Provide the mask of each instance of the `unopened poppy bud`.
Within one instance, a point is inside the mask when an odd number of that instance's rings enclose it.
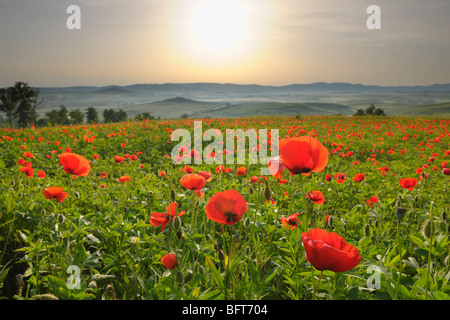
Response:
[[[171,196],[170,194],[172,202],[175,202],[176,198],[176,194],[174,189],[171,189]]]
[[[268,185],[267,184],[264,190],[264,197],[266,201],[270,201],[271,199],[271,191]]]
[[[187,270],[184,275],[184,279],[185,283],[189,282],[193,277],[193,271],[191,270]]]
[[[181,224],[182,226],[181,219],[178,215],[173,218],[172,225],[175,231],[177,232],[181,230]]]
[[[327,223],[329,227],[333,227],[334,221],[334,217],[330,215],[328,219]]]
[[[224,261],[225,257],[225,255],[223,251],[222,250],[218,250],[217,253],[218,257],[220,261]]]
[[[364,228],[364,233],[366,237],[370,237],[370,229],[369,224],[366,224]]]
[[[423,225],[421,230],[423,235],[427,238],[431,238],[431,222],[430,220],[426,220],[426,221]]]
[[[252,195],[254,194],[254,190],[252,186],[250,186],[249,189],[249,194]]]
[[[396,215],[398,220],[401,221],[405,216],[407,211],[406,209],[401,207],[397,207],[396,210]]]
[[[443,208],[442,211],[441,217],[443,221],[446,221],[447,219],[447,214],[445,210]]]
[[[374,226],[377,228],[379,225],[379,220],[378,219],[374,221]]]

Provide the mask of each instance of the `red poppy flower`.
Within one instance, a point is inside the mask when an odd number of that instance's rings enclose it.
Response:
[[[198,172],[198,174],[204,177],[206,181],[206,182],[210,182],[212,179],[212,174],[208,171],[202,171]]]
[[[115,155],[117,156],[114,157],[114,161],[118,164],[124,161],[124,157],[120,156]]]
[[[50,187],[44,189],[44,195],[46,199],[55,199],[61,202],[67,197],[68,193],[64,192],[62,187]]]
[[[38,177],[41,178],[45,178],[46,176],[45,172],[41,170],[42,171],[38,171]]]
[[[330,174],[326,174],[325,179],[327,181],[331,181],[332,177]]]
[[[162,257],[161,260],[161,261],[163,264],[167,269],[174,269],[178,264],[178,260],[175,254],[169,253],[168,253]]]
[[[322,145],[317,139],[310,136],[303,136],[301,137],[297,137],[286,139],[281,139],[279,142],[279,149],[281,160],[289,171],[294,174],[300,174],[312,172],[322,172],[328,162],[328,149]]]
[[[30,178],[34,176],[34,170],[30,167],[21,167],[21,169],[20,170],[25,173],[28,178]]]
[[[361,258],[359,252],[356,248],[349,244],[334,232],[330,233],[325,230],[319,228],[317,229],[313,229],[302,234],[302,240],[306,253],[306,258],[317,270],[329,270],[335,272],[343,272],[354,269],[360,262]]]
[[[291,215],[288,217],[281,217],[281,223],[287,228],[291,228],[289,229],[293,230],[298,227],[301,223],[301,222],[298,218],[299,212],[295,212],[297,213]]]
[[[24,157],[29,158],[33,158],[34,157],[33,153],[29,152],[24,152],[23,155]]]
[[[122,183],[129,181],[130,181],[130,177],[128,176],[122,176],[119,178],[117,179]]]
[[[414,178],[403,178],[399,181],[400,187],[401,187],[408,190],[414,190],[414,187],[418,184],[418,180]]]
[[[194,169],[193,168],[186,165],[183,169],[182,171],[186,173],[193,173],[194,171]]]
[[[192,173],[185,175],[181,178],[180,183],[186,188],[190,190],[200,190],[204,187],[206,183],[206,179],[201,175],[193,173]]]
[[[442,173],[446,175],[450,175],[450,168],[443,168],[442,171]]]
[[[215,170],[216,173],[220,173],[218,172],[225,173],[226,171],[226,169],[224,165],[218,165]]]
[[[216,193],[213,197],[210,198],[205,208],[207,217],[211,220],[220,223],[224,224],[229,225],[233,224],[241,220],[244,214],[247,210],[247,203],[242,195],[238,193],[239,192],[234,189]]]
[[[363,173],[360,173],[356,174],[353,178],[354,181],[356,182],[360,182],[364,180],[365,178],[365,174]]]
[[[377,203],[379,199],[375,196],[372,196],[371,198],[366,201],[366,204],[371,207],[376,203]]]
[[[245,167],[238,167],[237,170],[236,175],[246,175],[246,172],[247,168]]]
[[[64,168],[65,172],[73,175],[80,176],[86,176],[90,173],[91,167],[89,161],[85,158],[77,154],[65,152],[59,155],[60,163]]]
[[[334,174],[336,175],[334,176],[338,184],[339,183],[344,183],[345,179],[346,179],[346,175],[345,174],[337,173],[338,174]]]
[[[313,202],[318,204],[320,205],[324,203],[324,197],[321,191],[313,190],[311,191],[313,192],[307,192],[305,196]]]
[[[168,223],[169,223],[177,216],[182,217],[180,216],[184,215],[185,211],[182,211],[178,213],[178,203],[174,202],[171,202],[167,207],[166,212],[164,213],[158,213],[156,212],[151,214],[150,219],[150,223],[154,226],[159,227],[157,226],[161,226],[161,231],[165,231],[164,230]]]

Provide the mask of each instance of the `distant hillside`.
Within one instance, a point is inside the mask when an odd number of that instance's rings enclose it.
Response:
[[[193,115],[197,117],[243,117],[265,115],[295,115],[299,114],[304,115],[334,115],[336,114],[349,115],[353,114],[352,110],[348,107],[344,105],[333,103],[291,103],[269,102],[243,102],[245,103],[230,104],[210,110],[209,110]]]
[[[131,91],[119,86],[111,86],[107,87],[104,87],[99,89],[92,92],[94,94],[111,94],[116,95],[129,94],[133,94],[133,91]]]
[[[343,83],[332,83],[318,82],[307,84],[294,84],[282,86],[267,86],[254,84],[244,85],[228,83],[185,83],[139,84],[124,86],[115,85],[100,87],[89,86],[37,88],[45,101],[38,111],[41,115],[52,109],[56,109],[63,105],[70,109],[79,109],[83,111],[90,107],[95,107],[100,114],[106,109],[112,108],[117,110],[122,109],[131,117],[143,112],[148,112],[154,116],[163,118],[178,117],[184,114],[191,116],[220,116],[233,117],[250,115],[295,114],[352,114],[359,108],[366,109],[371,103],[381,108],[389,115],[448,114],[448,104],[450,100],[450,84],[436,84],[428,86],[383,86]]]
[[[171,98],[160,101],[153,102],[131,106],[125,109],[129,115],[139,114],[144,112],[148,112],[152,115],[156,117],[167,118],[177,118],[184,114],[191,116],[195,114],[219,107],[222,104],[197,101],[180,97],[175,98]]]

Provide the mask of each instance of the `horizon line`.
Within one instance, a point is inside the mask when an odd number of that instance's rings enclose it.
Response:
[[[267,87],[280,88],[289,86],[302,85],[308,85],[323,84],[327,85],[338,84],[342,84],[358,86],[373,87],[378,87],[383,88],[392,87],[396,88],[403,87],[429,87],[439,85],[450,85],[450,82],[444,83],[421,84],[411,85],[391,85],[369,84],[332,81],[334,82],[318,81],[317,82],[301,83],[292,83],[281,85],[268,85],[253,83],[243,84],[245,83],[221,82],[170,82],[150,83],[138,83],[119,85],[121,84],[97,85],[76,85],[54,86],[29,86],[35,88],[63,88],[86,87],[98,88],[111,87],[127,87],[141,85],[176,85],[209,84],[224,85],[247,86],[252,86]]]

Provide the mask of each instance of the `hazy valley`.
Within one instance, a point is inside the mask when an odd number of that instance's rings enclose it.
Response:
[[[140,113],[147,112],[156,117],[167,118],[178,118],[184,114],[190,117],[243,117],[257,115],[332,115],[336,114],[351,115],[359,109],[365,109],[371,104],[384,110],[387,115],[450,115],[450,84],[439,84],[427,86],[394,87],[368,86],[357,84],[333,83],[296,84],[284,86],[271,86],[206,83],[169,83],[165,84],[140,84],[125,86],[115,86],[96,87],[92,86],[37,88],[44,102],[38,111],[41,116],[52,109],[58,109],[62,104],[70,110],[79,109],[83,112],[90,107],[96,108],[100,116],[104,109],[124,110],[131,118]]]

